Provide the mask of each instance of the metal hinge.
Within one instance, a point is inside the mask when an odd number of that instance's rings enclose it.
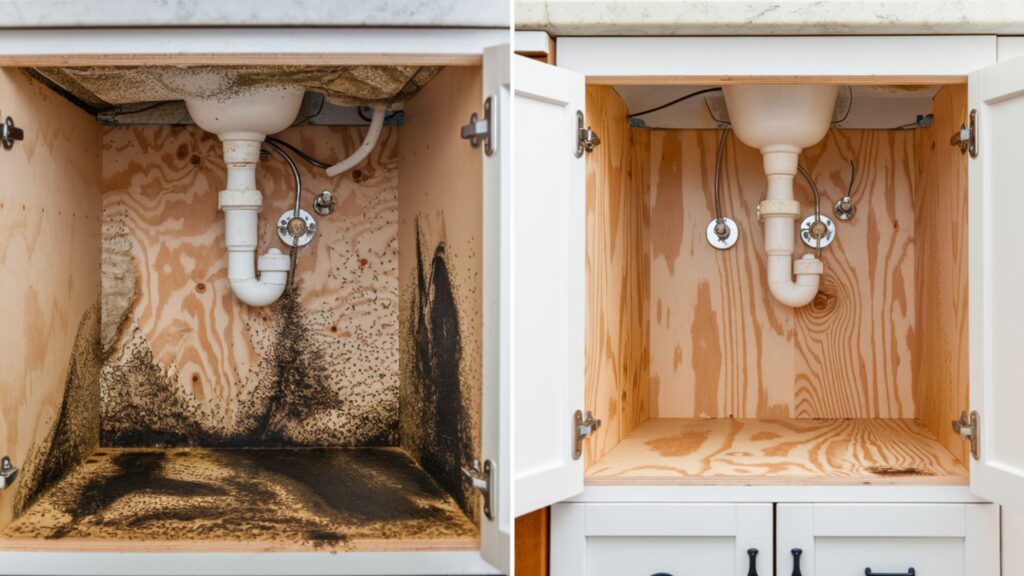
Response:
[[[969,415],[965,410],[960,414],[960,419],[952,421],[952,428],[964,439],[970,441],[971,456],[978,461],[980,450],[980,435],[979,416],[976,411],[971,411]]]
[[[483,142],[486,156],[492,156],[497,148],[497,124],[494,120],[497,116],[495,108],[496,104],[493,96],[488,96],[484,102],[484,110],[482,119],[475,112],[471,114],[469,123],[461,127],[461,137],[470,141],[472,147],[477,147]]]
[[[575,155],[578,158],[582,157],[585,152],[592,152],[594,148],[600,144],[600,138],[589,126],[585,127],[585,120],[583,112],[578,110],[577,113],[577,137]]]
[[[962,123],[960,130],[953,135],[950,139],[950,144],[959,148],[961,152],[968,152],[973,159],[978,156],[977,138],[977,110],[971,109],[969,116],[969,125],[965,127]]]
[[[4,489],[10,486],[18,475],[19,469],[13,466],[9,457],[5,456],[0,460],[0,489]]]
[[[462,472],[472,482],[472,487],[480,492],[484,498],[484,514],[489,520],[493,520],[492,511],[493,482],[494,474],[494,466],[491,460],[484,460],[482,470],[479,460],[474,460],[471,467],[463,467]]]
[[[24,138],[24,133],[22,129],[16,127],[12,118],[8,116],[2,125],[0,125],[0,143],[4,150],[10,150],[13,148],[15,141],[22,141]]]
[[[601,425],[601,420],[594,418],[591,411],[582,412],[581,410],[577,410],[574,415],[573,438],[573,459],[577,460],[581,457],[583,440],[594,433]]]

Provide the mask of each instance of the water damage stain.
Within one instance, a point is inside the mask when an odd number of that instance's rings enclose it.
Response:
[[[416,402],[403,403],[402,408],[412,422],[413,434],[403,434],[403,446],[407,445],[425,469],[453,496],[466,513],[475,517],[476,513],[471,491],[461,468],[473,460],[475,450],[472,435],[472,421],[463,397],[463,385],[460,371],[463,353],[459,314],[445,242],[437,243],[429,257],[424,257],[419,219],[416,219],[416,254],[417,260],[414,296],[415,300],[409,308],[408,337],[411,341],[411,359],[403,368],[403,378],[407,380]]]
[[[57,418],[46,436],[31,449],[19,475],[14,498],[14,516],[18,516],[38,499],[48,486],[62,478],[87,457],[99,444],[99,383],[102,358],[100,338],[101,324],[100,306],[98,302],[86,310],[79,322],[67,371],[63,395]]]
[[[931,476],[935,473],[915,466],[888,466],[879,465],[866,467],[866,471],[874,475],[895,477],[900,476]]]
[[[344,548],[359,539],[474,539],[478,529],[443,490],[401,450],[391,448],[315,449],[231,450],[114,450],[81,467],[45,494],[31,510],[7,529],[4,537],[160,540],[171,541],[248,541],[317,547]]]
[[[154,357],[151,346],[136,326],[122,343],[119,355],[104,365],[102,379],[102,444],[114,447],[152,447],[197,446],[226,448],[320,446],[340,444],[323,433],[324,425],[339,416],[359,437],[348,445],[369,446],[390,446],[398,443],[398,423],[396,415],[382,410],[365,411],[352,409],[341,394],[331,386],[331,367],[339,361],[332,358],[331,341],[312,328],[312,320],[299,303],[299,288],[288,288],[272,309],[275,326],[269,348],[254,385],[238,394],[236,410],[229,420],[207,409],[177,384],[177,376],[162,368]]]

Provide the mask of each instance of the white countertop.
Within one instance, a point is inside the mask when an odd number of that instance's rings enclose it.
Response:
[[[1024,34],[1024,0],[894,0],[890,1],[870,0],[559,0],[516,0],[516,23],[519,30],[543,30],[554,36],[641,35],[765,35],[872,34]]]
[[[368,26],[391,27],[509,27],[509,0],[0,0],[0,28],[51,27],[238,26]]]

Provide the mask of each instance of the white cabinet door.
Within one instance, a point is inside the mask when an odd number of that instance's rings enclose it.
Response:
[[[970,109],[977,114],[977,156],[969,162],[969,265],[970,395],[971,407],[979,416],[979,452],[971,461],[970,480],[972,490],[976,495],[1024,512],[1024,365],[1021,354],[1024,349],[1024,269],[1022,262],[1019,218],[1024,212],[1024,101],[1024,58],[1017,58],[972,73],[969,78],[968,97]]]
[[[575,412],[583,407],[584,392],[585,205],[584,160],[576,155],[577,113],[584,110],[585,87],[582,75],[514,56],[514,87],[515,165],[508,223],[511,246],[508,254],[510,302],[509,316],[510,372],[514,389],[514,429],[515,511],[518,516],[577,494],[583,489],[583,461],[573,456],[573,425]]]
[[[558,576],[730,576],[771,575],[773,563],[773,504],[744,504],[722,503],[677,504],[564,503],[552,507],[551,526],[551,574]]]
[[[908,575],[912,572],[922,576],[999,576],[999,508],[992,504],[778,504],[776,512],[777,575],[782,576],[861,576],[872,573]]]
[[[511,383],[507,368],[509,344],[505,330],[512,296],[503,280],[508,272],[508,257],[511,247],[508,233],[511,159],[511,73],[509,61],[511,52],[509,43],[485,49],[483,69],[483,95],[492,101],[492,153],[483,152],[483,249],[484,253],[483,358],[482,438],[484,457],[495,463],[490,498],[493,517],[481,519],[481,555],[504,575],[509,573],[511,523],[513,519],[511,507]]]

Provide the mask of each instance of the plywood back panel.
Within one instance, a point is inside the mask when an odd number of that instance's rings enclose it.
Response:
[[[913,226],[914,140],[913,132],[832,130],[821,143],[803,152],[801,159],[821,188],[823,211],[830,215],[833,202],[845,192],[850,175],[849,159],[855,160],[858,171],[854,194],[859,212],[853,220],[838,223],[838,240],[823,253],[825,272],[820,293],[809,306],[795,310],[777,303],[766,288],[762,225],[755,218],[755,207],[767,190],[760,154],[729,135],[722,176],[723,213],[737,221],[741,230],[739,243],[729,251],[714,251],[705,240],[705,229],[715,214],[713,196],[715,157],[720,131],[655,131],[651,137],[650,236],[651,416],[672,417],[803,418],[878,417],[907,418],[916,415],[911,387],[911,344],[915,323]],[[806,215],[813,207],[810,189],[798,180],[796,193]]]
[[[461,471],[480,456],[480,414],[482,399],[482,300],[483,152],[460,137],[460,129],[473,113],[482,110],[482,69],[478,67],[448,67],[405,105],[405,122],[399,150],[399,247],[401,370],[401,445],[447,490],[474,520],[479,515],[479,500]]]
[[[100,133],[92,118],[35,81],[31,81],[16,70],[0,69],[0,118],[13,117],[26,136],[9,151],[0,150],[0,271],[0,317],[5,325],[0,334],[0,455],[9,455],[21,472],[12,489],[0,491],[0,530],[51,481],[66,472],[99,442],[98,418],[100,245]]]
[[[586,393],[584,405],[603,421],[595,435],[585,443],[586,461],[591,464],[601,458],[640,423],[648,418],[651,407],[649,372],[649,319],[647,314],[649,293],[649,209],[648,204],[650,132],[646,130],[629,128],[626,116],[628,112],[622,99],[610,86],[587,86],[587,121],[602,139],[602,143],[586,156],[587,182],[586,199],[587,221],[587,300],[585,364]]]
[[[945,86],[936,95],[933,102],[934,126],[915,132],[916,165],[915,210],[916,292],[917,324],[913,351],[914,393],[919,418],[944,446],[968,463],[968,445],[951,429],[950,422],[969,406],[968,355],[968,305],[967,156],[948,143],[948,137],[967,121],[967,86]]]
[[[223,216],[217,209],[217,195],[226,182],[221,143],[197,127],[138,126],[103,129],[103,199],[105,270],[104,293],[107,308],[129,304],[102,376],[104,444],[120,446],[190,445],[221,446],[310,445],[393,445],[397,443],[398,372],[397,249],[397,128],[386,128],[370,157],[353,170],[334,179],[299,161],[304,189],[302,205],[308,209],[314,194],[324,188],[335,192],[339,209],[319,219],[317,237],[299,252],[296,276],[297,289],[269,308],[251,308],[235,298],[228,286]],[[259,254],[273,247],[286,251],[274,228],[277,217],[294,204],[293,178],[285,163],[277,155],[257,168],[257,182],[265,197],[258,233]],[[325,162],[345,157],[359,146],[366,128],[302,126],[279,136]]]

